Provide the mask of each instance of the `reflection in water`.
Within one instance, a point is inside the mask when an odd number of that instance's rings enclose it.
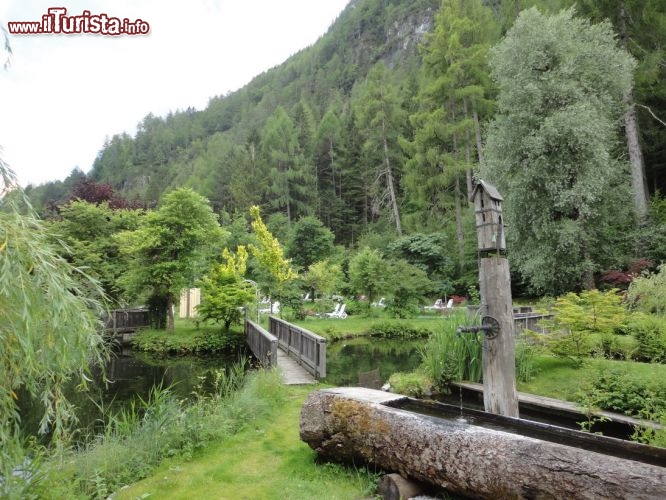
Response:
[[[205,357],[187,356],[155,358],[145,354],[126,350],[115,353],[106,368],[106,383],[100,369],[92,370],[93,381],[88,392],[76,391],[74,385],[68,389],[67,398],[74,404],[81,431],[84,436],[92,432],[100,432],[109,415],[116,414],[140,398],[147,402],[152,388],[156,386],[168,387],[180,399],[192,398],[195,391],[204,394],[212,389],[212,375],[214,371],[228,367],[239,359],[239,354],[223,356]],[[327,376],[324,383],[341,386],[358,386],[378,388],[387,381],[391,374],[400,371],[411,371],[419,365],[420,359],[417,348],[423,345],[423,341],[410,341],[360,338],[332,343],[327,346]],[[21,412],[23,429],[33,435],[37,433],[39,418],[43,412],[36,402],[24,397]]]
[[[327,346],[327,375],[324,382],[338,386],[359,386],[377,388],[384,384],[393,373],[414,370],[421,363],[421,358],[418,352],[418,347],[425,345],[423,340],[417,341],[392,340],[368,338],[358,338],[336,342]]]
[[[244,353],[221,356],[200,357],[188,356],[154,358],[145,354],[125,350],[115,352],[107,365],[105,375],[99,367],[92,369],[93,380],[89,385],[89,390],[85,392],[76,390],[74,383],[66,391],[67,398],[74,405],[79,428],[83,435],[101,431],[106,420],[134,402],[139,404],[139,398],[145,401],[149,399],[151,389],[156,386],[168,387],[178,399],[192,398],[195,390],[201,393],[209,392],[212,388],[212,375],[215,370],[224,369],[238,360]],[[39,418],[44,413],[38,402],[23,394],[21,407],[22,425],[25,432],[36,435],[39,427]]]

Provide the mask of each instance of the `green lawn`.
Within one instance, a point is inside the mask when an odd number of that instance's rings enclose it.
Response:
[[[613,360],[598,358],[588,358],[581,367],[577,368],[568,360],[551,356],[541,355],[535,359],[535,365],[539,371],[532,381],[528,383],[518,383],[518,391],[570,401],[577,401],[580,392],[585,390],[587,382],[598,375],[600,371],[621,369],[625,370],[634,377],[649,382],[666,380],[666,365]]]
[[[329,499],[339,499],[344,500],[371,496],[376,486],[376,476],[365,471],[331,464],[315,464],[315,454],[299,437],[299,418],[301,406],[309,393],[316,389],[311,386],[290,386],[288,390],[288,396],[282,405],[278,407],[271,417],[255,423],[237,434],[218,443],[213,443],[191,461],[165,463],[150,477],[118,492],[115,499],[159,498],[180,499],[288,499],[292,500]]]
[[[291,322],[311,331],[316,334],[331,340],[336,340],[348,337],[361,336],[367,333],[370,328],[375,324],[380,324],[391,323],[402,324],[411,328],[418,328],[427,329],[432,331],[439,327],[446,316],[432,314],[421,317],[405,319],[394,319],[384,315],[380,315],[376,317],[349,316],[345,319],[313,318],[308,318],[304,320]]]

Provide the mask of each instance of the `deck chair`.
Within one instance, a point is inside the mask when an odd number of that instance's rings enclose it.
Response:
[[[437,310],[442,309],[445,307],[443,303],[443,301],[440,297],[440,299],[437,299],[433,305],[424,307],[424,309],[429,310]]]
[[[336,317],[337,312],[338,313],[340,309],[342,304],[338,303],[337,303],[333,311],[325,314],[328,317]]]
[[[332,318],[344,319],[347,317],[347,313],[345,312],[346,304],[343,303],[339,309],[334,315],[330,316]]]
[[[269,303],[269,307],[259,309],[259,313],[264,314],[279,314],[280,310],[280,301],[275,301],[277,302]]]

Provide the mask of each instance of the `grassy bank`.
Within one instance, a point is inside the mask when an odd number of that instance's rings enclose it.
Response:
[[[167,390],[157,389],[149,400],[110,420],[104,432],[92,441],[44,458],[37,475],[21,489],[15,488],[14,498],[66,498],[70,499],[111,498],[282,498],[299,499],[322,498],[340,499],[357,498],[370,495],[376,487],[377,476],[365,470],[330,464],[315,464],[315,453],[299,439],[299,409],[314,386],[292,387],[283,385],[278,372],[262,370],[245,375],[241,364],[217,377],[215,394],[200,395],[198,400],[185,404]]]
[[[284,388],[284,397],[263,417],[252,422],[235,435],[211,444],[190,461],[172,460],[159,467],[152,476],[118,492],[114,497],[119,500],[142,498],[162,498],[177,499],[208,498],[230,499],[245,498],[309,500],[314,498],[323,499],[345,499],[367,497],[375,490],[377,477],[364,469],[349,468],[333,464],[316,464],[314,452],[300,440],[298,433],[300,408],[309,393],[316,388],[308,386],[292,386]]]
[[[132,340],[132,345],[135,349],[156,354],[196,354],[230,352],[236,352],[245,345],[245,340],[243,327],[237,325],[224,333],[219,326],[204,323],[200,323],[190,319],[177,319],[174,333],[169,333],[165,330],[144,329],[136,333]]]
[[[327,339],[333,341],[355,337],[373,335],[381,337],[383,336],[396,338],[392,335],[381,335],[388,330],[412,331],[416,333],[408,336],[415,338],[424,336],[415,332],[424,332],[426,336],[440,327],[446,316],[432,314],[421,317],[405,319],[393,319],[382,313],[377,313],[376,317],[349,316],[345,319],[313,318],[308,318],[304,320],[295,320],[291,322]]]
[[[645,363],[597,358],[587,358],[581,366],[577,366],[569,360],[546,355],[537,355],[534,360],[536,375],[528,382],[519,382],[517,387],[518,391],[575,402],[584,403],[590,401],[591,392],[599,389],[599,380],[610,375],[614,380],[614,385],[612,389],[620,393],[618,397],[638,397],[637,393],[639,388],[646,388],[656,397],[666,393],[666,364]],[[619,411],[619,409],[607,408],[612,411]]]

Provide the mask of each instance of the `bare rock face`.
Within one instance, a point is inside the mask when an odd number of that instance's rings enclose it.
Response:
[[[504,499],[616,499],[620,498],[641,499],[666,498],[666,468],[614,457],[564,445],[445,419],[434,418],[386,406],[405,397],[370,389],[354,388],[335,388],[313,392],[301,408],[300,437],[322,457],[337,461],[370,463],[392,472],[473,498]]]

